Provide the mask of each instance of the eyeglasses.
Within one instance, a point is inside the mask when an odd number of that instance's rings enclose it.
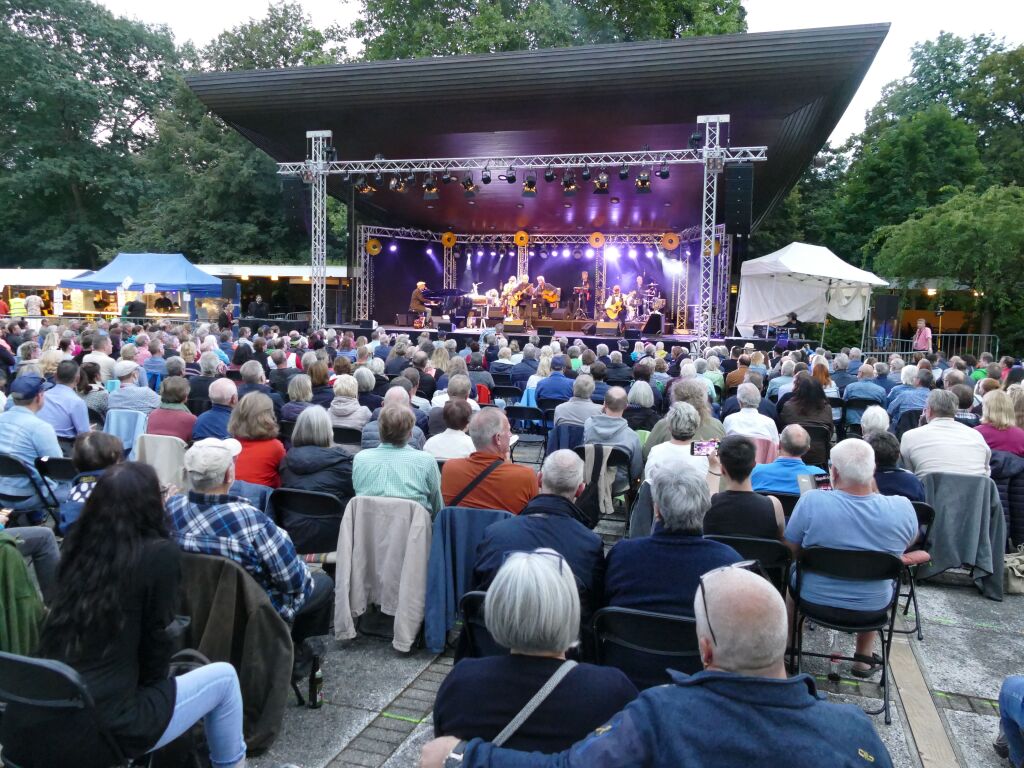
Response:
[[[749,571],[766,578],[768,578],[758,560],[745,560],[719,567],[711,570],[700,576],[699,583],[699,589],[705,612],[705,616],[712,639],[713,643],[717,646],[717,640],[711,624],[709,608],[706,594],[705,579],[710,575],[735,568]]]
[[[503,565],[511,556],[516,555],[537,556],[549,558],[553,561],[557,563],[560,575],[562,572],[562,567],[565,563],[564,557],[560,554],[554,551],[534,550],[511,550],[504,552],[502,563]]]

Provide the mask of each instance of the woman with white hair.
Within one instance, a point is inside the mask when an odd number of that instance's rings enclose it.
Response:
[[[369,409],[359,403],[358,398],[359,387],[355,378],[347,374],[336,377],[333,387],[334,397],[328,409],[331,421],[334,426],[361,430],[371,418],[371,413]]]
[[[654,408],[654,395],[652,387],[646,381],[635,381],[630,388],[628,394],[628,406],[623,416],[631,429],[650,431],[660,418]]]
[[[691,466],[705,476],[711,493],[717,493],[721,475],[721,467],[716,452],[712,451],[706,455],[696,455],[693,442],[694,436],[701,424],[700,415],[693,406],[685,402],[676,402],[671,407],[665,419],[668,426],[670,439],[655,446],[651,450],[644,470],[645,478],[652,483],[660,472],[673,472],[684,466]]]
[[[887,412],[881,406],[875,405],[871,405],[862,413],[860,425],[862,437],[867,438],[868,434],[879,432],[885,432],[889,429],[890,421]]]
[[[352,480],[352,455],[341,447],[333,444],[333,432],[330,415],[322,408],[307,408],[300,413],[291,437],[291,447],[286,454],[280,468],[281,487],[331,494],[336,497],[345,505],[354,495]]]
[[[510,552],[487,590],[484,608],[486,629],[498,644],[511,650],[511,655],[464,659],[454,666],[437,692],[433,715],[435,735],[449,735],[468,740],[478,737],[492,742],[554,674],[566,665],[565,652],[576,643],[580,618],[580,604],[575,578],[569,564],[553,549],[539,549],[532,552]],[[562,751],[606,722],[638,695],[635,685],[617,668],[575,663],[530,717],[503,744],[514,749],[552,753]]]
[[[724,392],[725,388],[725,382],[724,375],[721,371],[720,366],[720,360],[718,356],[714,355],[710,355],[707,359],[707,370],[702,374],[705,378],[709,379],[716,388]]]

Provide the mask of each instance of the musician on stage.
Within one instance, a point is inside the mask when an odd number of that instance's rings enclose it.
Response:
[[[538,276],[536,285],[534,287],[534,298],[539,306],[539,314],[542,319],[550,317],[551,306],[550,302],[544,298],[544,293],[559,290],[554,286],[547,284],[543,276]]]
[[[607,298],[604,305],[605,314],[606,318],[610,320],[621,321],[623,313],[626,308],[625,297],[622,295],[620,286],[616,285],[612,288],[612,292]]]
[[[592,293],[592,289],[589,279],[589,272],[584,270],[581,274],[581,281],[579,285],[574,288],[573,306],[574,319],[585,319],[590,317],[590,304]]]
[[[776,326],[778,332],[780,330],[788,333],[790,339],[796,338],[802,334],[802,325],[798,320],[798,316],[794,311],[787,314],[787,321],[783,324]]]
[[[409,311],[417,314],[424,319],[424,326],[431,325],[431,321],[432,311],[431,306],[427,304],[424,298],[423,293],[426,288],[426,283],[423,281],[418,281],[414,290],[411,295],[409,307]]]
[[[534,285],[532,284],[528,275],[521,275],[515,293],[515,303],[521,310],[520,317],[524,322],[527,327],[532,327],[533,314],[534,308]]]

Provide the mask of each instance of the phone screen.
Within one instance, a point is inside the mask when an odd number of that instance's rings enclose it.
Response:
[[[711,440],[709,441],[697,441],[691,443],[691,454],[697,456],[707,456],[712,454],[718,446],[718,440]]]
[[[819,490],[826,490],[830,491],[833,490],[830,475],[826,474],[816,475],[815,474],[814,479],[815,488]]]

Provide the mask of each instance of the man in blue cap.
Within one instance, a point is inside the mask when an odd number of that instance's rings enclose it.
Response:
[[[67,489],[38,475],[35,469],[35,459],[42,457],[62,457],[63,453],[53,427],[37,416],[44,403],[44,389],[48,386],[44,379],[36,375],[23,375],[16,378],[10,388],[10,396],[14,406],[0,415],[0,452],[18,460],[34,474],[38,484],[48,483],[60,501],[62,491],[66,495]],[[0,504],[16,511],[29,511],[29,522],[38,523],[45,517],[44,502],[39,496],[31,479],[26,476],[0,476]]]

